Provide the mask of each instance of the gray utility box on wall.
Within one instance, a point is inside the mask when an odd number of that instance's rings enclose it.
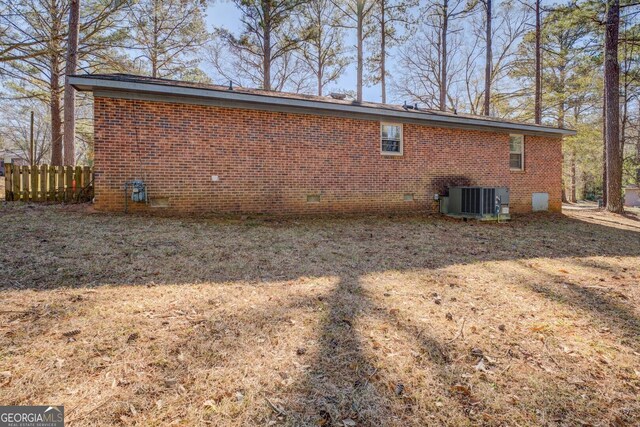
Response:
[[[549,205],[549,193],[532,193],[532,209],[534,212],[541,211],[548,211]]]
[[[486,219],[498,219],[498,214],[500,219],[509,219],[509,189],[505,187],[449,187],[449,197],[441,197],[441,212],[454,217]]]

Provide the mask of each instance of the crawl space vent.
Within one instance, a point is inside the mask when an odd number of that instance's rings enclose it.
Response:
[[[169,207],[169,198],[151,198],[150,203],[151,207],[156,208],[165,208]]]

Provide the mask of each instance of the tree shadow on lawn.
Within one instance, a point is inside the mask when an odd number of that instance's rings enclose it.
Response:
[[[509,395],[514,391],[497,385],[489,379],[478,387],[471,379],[474,365],[485,358],[469,352],[468,343],[456,343],[454,338],[447,341],[435,337],[429,327],[416,324],[408,314],[374,302],[363,288],[359,278],[343,277],[327,298],[331,311],[323,321],[319,341],[320,347],[307,374],[299,380],[295,388],[299,394],[293,399],[286,400],[286,424],[294,426],[302,425],[343,426],[352,421],[361,426],[445,425],[449,426],[478,425],[501,425],[515,421],[537,423],[545,419],[553,419],[553,425],[571,424],[576,418],[588,419],[595,415],[587,409],[573,404],[577,395],[596,397],[597,390],[586,390],[550,375],[542,375],[541,393],[524,396],[515,420],[508,415],[518,404],[510,401],[507,405],[495,402],[496,394]],[[367,318],[375,318],[390,329],[390,334],[396,334],[413,349],[407,361],[406,372],[400,367],[390,367],[385,356],[372,352],[372,344],[366,340]],[[427,375],[430,380],[416,377]]]
[[[401,421],[396,408],[404,407],[403,417],[410,416],[414,402],[385,377],[384,362],[373,357],[357,328],[365,315],[375,317],[389,324],[408,340],[414,341],[437,381],[440,393],[448,398],[461,414],[468,414],[467,422],[478,422],[471,414],[482,409],[463,385],[456,389],[459,378],[450,366],[449,346],[423,329],[419,330],[369,298],[361,286],[361,278],[373,272],[435,270],[451,266],[494,261],[525,260],[538,257],[557,259],[596,256],[640,256],[640,237],[638,233],[557,216],[530,218],[504,225],[466,223],[418,218],[396,218],[356,221],[356,227],[350,220],[290,221],[252,225],[221,225],[192,220],[122,217],[115,223],[107,216],[97,215],[89,218],[79,217],[75,224],[86,233],[82,246],[68,245],[54,261],[44,256],[59,249],[75,230],[67,222],[44,237],[38,225],[22,232],[26,242],[11,240],[18,253],[18,261],[8,254],[2,255],[9,266],[3,278],[4,289],[27,288],[47,290],[66,286],[135,285],[211,282],[220,283],[248,282],[260,287],[261,282],[327,276],[339,277],[339,281],[326,297],[328,312],[319,325],[318,348],[307,373],[298,379],[294,387],[303,397],[290,402],[286,397],[286,422],[292,425],[339,425],[350,418],[362,425],[393,425]],[[639,318],[612,298],[570,283],[564,291],[525,283],[525,287],[554,301],[578,308],[612,325],[634,349],[638,349]],[[178,339],[174,350],[192,348],[197,357],[203,357],[207,336]],[[262,309],[244,313],[247,322],[259,322]],[[281,311],[306,302],[302,299],[277,307]],[[89,230],[101,226],[105,229],[93,235]],[[569,395],[576,390],[568,387],[563,391]],[[48,274],[32,266],[45,266]]]
[[[604,328],[611,328],[620,339],[622,344],[631,348],[640,354],[640,319],[631,307],[625,301],[629,299],[624,293],[614,288],[595,286],[584,286],[564,274],[551,272],[533,265],[529,265],[525,267],[536,272],[538,280],[522,280],[522,285],[536,293],[542,295],[548,299],[584,312],[601,322]],[[569,263],[583,265],[580,259]],[[548,280],[539,280],[544,276]]]
[[[445,341],[436,337],[428,325],[417,325],[408,311],[399,312],[391,307],[375,302],[358,277],[342,277],[328,289],[306,296],[301,295],[281,304],[265,303],[259,306],[246,307],[235,313],[227,312],[222,316],[214,316],[195,332],[175,336],[164,353],[172,356],[157,367],[156,380],[147,382],[143,394],[135,393],[131,401],[139,413],[154,412],[154,401],[161,399],[167,406],[180,409],[166,414],[163,422],[201,407],[203,400],[213,399],[223,410],[205,415],[204,421],[215,423],[266,425],[271,421],[294,426],[307,425],[342,426],[351,419],[360,426],[399,425],[497,425],[482,416],[505,417],[504,422],[513,421],[507,414],[515,409],[505,407],[492,408],[494,396],[484,394],[486,390],[476,390],[468,378],[478,360],[469,353],[468,343]],[[284,354],[309,366],[299,375],[293,375],[294,383],[287,387],[274,386],[272,377],[279,378],[257,344],[248,355],[245,328],[261,330],[260,334],[288,334],[290,317],[299,318],[296,311],[312,309],[321,300],[328,310],[319,317],[317,345],[307,349],[307,353],[295,356],[295,348],[276,348],[275,358],[282,358]],[[560,424],[576,418],[590,419],[584,408],[574,409],[571,405],[576,396],[596,393],[595,389],[585,390],[547,374],[548,384],[543,388],[545,393],[533,393],[522,400],[532,399],[539,404],[536,410],[546,414]],[[405,372],[384,355],[374,353],[366,335],[368,328],[376,326],[369,319],[375,319],[386,326],[413,350],[407,358],[412,370]],[[221,353],[231,357],[248,357],[245,361],[235,364],[237,371],[221,382],[202,382],[203,375],[215,377],[215,372],[205,368],[232,364]],[[229,414],[240,410],[229,410],[235,403],[234,392],[240,388],[252,405],[250,418],[240,423]],[[164,378],[174,378],[187,387],[189,395],[176,405],[171,405],[176,390],[165,388],[162,384]],[[115,415],[114,422],[128,413],[128,398],[113,399],[103,409]],[[251,376],[246,370],[266,363],[258,376],[262,388],[257,396],[242,380]],[[180,354],[186,355],[187,360],[197,360],[202,371],[174,360]],[[525,405],[515,411],[521,416],[534,409]],[[415,380],[415,374],[431,376],[431,381]],[[466,354],[466,362],[462,365],[453,357]],[[512,391],[503,389],[493,392],[508,396]],[[542,420],[531,414],[530,422]],[[274,351],[274,347],[268,344],[265,351]],[[268,405],[265,398],[275,405],[275,410]],[[403,383],[407,389],[398,389]],[[435,406],[439,400],[444,406]]]
[[[413,344],[416,350],[409,360],[433,377],[428,393],[440,394],[447,403],[449,414],[455,412],[458,418],[449,421],[449,425],[456,425],[474,418],[481,410],[480,399],[472,395],[469,387],[458,383],[462,379],[449,354],[450,346],[433,337],[426,329],[407,324],[395,311],[375,303],[367,294],[359,277],[340,277],[328,290],[294,298],[284,304],[272,306],[266,304],[213,318],[195,334],[178,336],[166,352],[173,355],[186,354],[188,360],[198,359],[204,365],[217,366],[228,363],[219,353],[247,355],[243,325],[249,324],[251,328],[267,329],[276,335],[287,333],[289,316],[301,309],[312,309],[320,300],[327,308],[318,318],[316,344],[293,357],[307,366],[299,375],[293,375],[293,383],[284,388],[277,386],[278,372],[274,379],[262,373],[260,383],[271,383],[261,391],[267,395],[251,396],[251,400],[263,410],[253,411],[251,420],[244,419],[244,424],[263,425],[275,420],[294,426],[343,426],[351,420],[360,426],[405,425],[417,408],[426,404],[418,401],[419,390],[413,390],[409,384],[414,380],[408,372],[399,377],[388,368],[385,358],[371,352],[371,344],[363,333],[370,325],[366,319],[375,318]],[[159,379],[151,382],[146,394],[133,402],[138,411],[153,410],[152,400],[171,401],[173,391],[157,385],[164,377],[177,378],[180,384],[193,385],[201,374],[176,362],[168,362],[157,375]],[[234,401],[232,389],[213,383],[210,390],[201,390],[189,399],[196,405],[210,393],[218,406],[227,408]],[[256,346],[247,363],[254,365],[263,364],[260,347]],[[226,380],[242,389],[244,377],[251,376],[246,371]],[[225,424],[221,412],[205,415],[204,421]],[[446,418],[437,414],[435,402],[430,403],[434,421],[445,422]],[[284,351],[294,355],[295,349],[273,349],[275,359],[281,358]],[[129,409],[126,405],[122,408],[108,408],[113,414],[122,415]],[[425,420],[421,412],[414,424],[419,426]],[[269,369],[296,369],[276,364]],[[253,392],[245,387],[247,396]]]
[[[300,396],[289,402],[287,425],[308,425],[341,426],[353,422],[361,426],[406,425],[407,419],[411,419],[417,402],[413,390],[406,391],[403,378],[394,377],[385,364],[385,360],[371,353],[371,346],[363,334],[368,326],[364,318],[374,317],[403,335],[405,339],[414,342],[417,349],[412,360],[427,366],[438,384],[438,393],[459,398],[453,402],[464,413],[470,408],[471,400],[468,395],[456,396],[451,380],[453,372],[446,373],[451,360],[447,352],[447,347],[432,337],[425,331],[407,327],[395,313],[374,303],[366,294],[359,277],[342,277],[328,297],[330,311],[322,321],[318,352],[314,356],[311,368],[305,376],[298,381],[295,388]]]
[[[366,418],[368,425],[383,425],[393,416],[387,402],[391,397],[389,392],[374,378],[377,374],[377,361],[366,355],[364,349],[366,345],[356,330],[358,319],[367,308],[367,300],[363,295],[357,277],[342,277],[326,299],[330,309],[322,320],[318,342],[319,346],[307,374],[299,380],[295,387],[303,397],[290,402],[293,406],[287,409],[293,410],[287,422],[292,425],[340,425],[345,420],[360,421]]]

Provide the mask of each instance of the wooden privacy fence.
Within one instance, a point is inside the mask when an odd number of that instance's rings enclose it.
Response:
[[[87,166],[51,166],[47,165],[33,166],[20,166],[9,164],[5,166],[5,201],[79,202],[90,201],[93,197],[93,170]]]

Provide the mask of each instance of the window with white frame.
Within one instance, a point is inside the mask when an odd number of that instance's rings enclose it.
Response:
[[[510,135],[510,170],[524,170],[524,135]]]
[[[381,153],[385,155],[402,155],[403,151],[403,134],[402,124],[385,123],[381,123]]]

